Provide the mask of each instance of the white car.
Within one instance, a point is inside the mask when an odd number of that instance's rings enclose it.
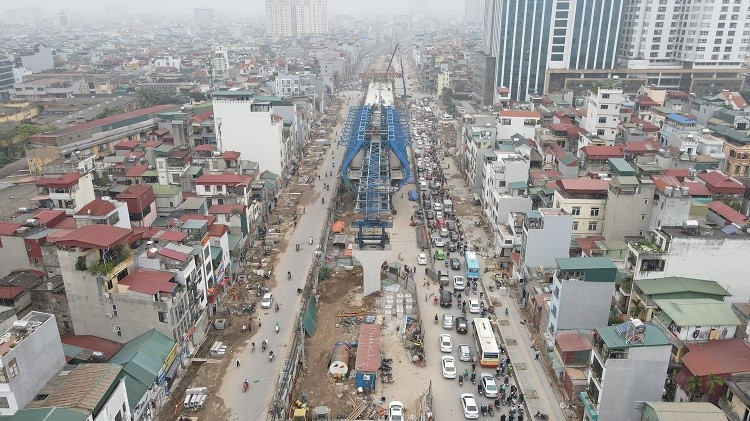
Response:
[[[388,421],[403,421],[404,419],[403,414],[404,408],[403,404],[399,401],[393,401],[389,403],[388,412]]]
[[[435,211],[439,211],[442,210],[442,204],[438,202],[435,202],[433,206],[433,208]]]
[[[441,358],[442,366],[442,373],[444,378],[448,379],[452,379],[456,378],[456,372],[455,361],[452,356],[444,356]]]
[[[482,373],[480,378],[480,382],[482,389],[482,393],[485,397],[490,398],[494,398],[498,396],[498,388],[494,378],[491,374],[487,373]]]
[[[443,328],[446,329],[453,329],[454,323],[454,316],[449,314],[444,314],[443,317]]]
[[[471,356],[472,358],[470,346],[466,344],[462,344],[458,346],[458,350],[459,360],[462,361],[466,362],[471,361]]]
[[[452,352],[452,340],[451,335],[447,334],[441,334],[439,339],[440,343],[440,348],[442,352],[444,352],[448,353]]]
[[[446,244],[444,244],[444,239],[441,237],[434,237],[433,240],[434,245],[437,247],[442,247]]]
[[[418,256],[417,260],[419,265],[425,265],[429,262],[428,261],[426,253],[419,253]]]
[[[468,308],[470,313],[477,314],[481,312],[481,307],[479,301],[475,298],[470,298],[468,301]]]
[[[261,301],[261,308],[266,309],[270,309],[272,305],[273,301],[273,294],[271,293],[265,293]]]
[[[479,419],[479,410],[475,399],[473,395],[469,393],[465,393],[460,396],[462,408],[466,419]]]
[[[465,290],[466,286],[465,281],[463,276],[454,276],[453,279],[453,286],[455,291],[461,291]]]
[[[444,215],[442,211],[436,211],[435,214],[436,218],[443,218],[444,216]]]

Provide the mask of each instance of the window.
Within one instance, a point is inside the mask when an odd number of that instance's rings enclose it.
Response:
[[[580,215],[581,208],[579,207],[572,207],[571,211],[571,215],[577,216],[575,215]]]
[[[649,199],[644,199],[643,203],[646,204],[650,203],[649,202]]]
[[[9,362],[8,367],[8,373],[9,379],[12,379],[16,377],[19,373],[19,371],[16,359],[14,358]]]
[[[604,110],[609,109],[609,105],[605,104],[604,104],[600,106],[600,109]]]
[[[113,304],[112,307],[112,311],[113,317],[117,317],[118,315],[117,309],[117,305],[115,304]]]
[[[26,245],[26,249],[27,251],[31,251],[32,249],[32,248],[31,244],[27,243]]]
[[[593,222],[589,222],[588,226],[588,230],[591,231],[596,231],[598,226],[598,222],[592,221]]]
[[[591,216],[598,216],[600,211],[600,208],[596,207],[592,207],[594,208],[591,208],[590,213]]]
[[[607,122],[607,118],[605,117],[599,117],[598,122],[601,123],[605,123]]]
[[[9,408],[9,402],[7,397],[0,397],[0,408],[6,409]]]
[[[168,322],[168,317],[167,312],[159,311],[158,311],[158,316],[159,322],[166,323]]]
[[[597,136],[604,136],[605,134],[605,130],[603,129],[598,129],[597,132]]]
[[[501,121],[501,125],[511,125],[511,119],[507,118],[503,118]]]
[[[572,229],[573,231],[577,231],[578,229],[578,223],[579,225],[578,221],[574,221],[573,224]]]
[[[604,99],[608,99],[610,98],[610,94],[606,93],[604,93],[603,95],[602,93],[602,98]]]

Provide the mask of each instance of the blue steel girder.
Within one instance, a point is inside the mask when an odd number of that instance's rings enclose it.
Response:
[[[400,189],[410,180],[411,173],[407,149],[410,141],[408,128],[404,130],[405,125],[401,113],[389,106],[385,110],[385,115],[387,130],[387,139],[388,145],[400,162],[404,171],[404,176],[397,188]]]
[[[352,190],[356,189],[350,178],[348,172],[352,162],[360,150],[364,147],[367,140],[368,132],[372,124],[372,117],[373,109],[369,107],[354,107],[349,113],[338,144],[347,146],[340,171],[343,182]]]
[[[364,213],[364,221],[370,221],[381,220],[381,215],[386,212],[390,214],[391,203],[390,172],[390,164],[389,160],[388,149],[383,147],[382,137],[373,132],[372,138],[369,142],[369,147],[364,156],[361,171],[360,181],[357,194],[356,211]]]

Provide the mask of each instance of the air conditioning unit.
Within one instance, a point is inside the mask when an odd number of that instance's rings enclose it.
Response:
[[[114,325],[113,330],[113,331],[117,333],[117,332],[121,332],[121,328],[120,325]]]

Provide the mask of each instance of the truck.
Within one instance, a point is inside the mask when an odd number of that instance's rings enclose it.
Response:
[[[448,199],[445,199],[443,202],[443,212],[446,214],[452,214],[453,212],[453,205],[452,200]]]
[[[450,281],[450,278],[447,272],[438,271],[438,274],[439,284],[445,286],[449,285]]]

